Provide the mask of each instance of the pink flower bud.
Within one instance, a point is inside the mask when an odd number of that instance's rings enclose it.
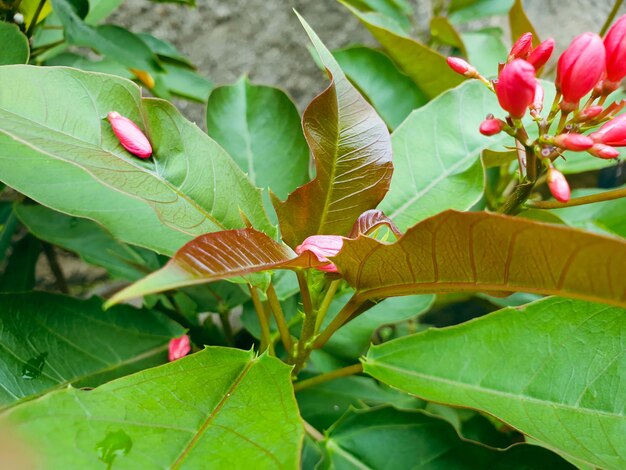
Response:
[[[536,114],[541,112],[543,108],[544,94],[544,90],[538,80],[536,83],[535,92],[532,104],[531,103],[530,109]]]
[[[596,106],[591,106],[580,113],[576,119],[576,122],[584,122],[589,121],[593,119],[603,112],[603,107],[598,105],[594,105]]]
[[[463,59],[456,57],[448,57],[446,60],[450,68],[459,74],[463,75],[467,77],[473,77],[477,75],[477,70],[466,61]]]
[[[544,66],[549,59],[554,49],[555,43],[554,39],[550,38],[542,42],[535,48],[532,51],[526,60],[537,70]]]
[[[116,112],[109,112],[108,119],[111,125],[113,131],[118,138],[122,146],[131,153],[143,159],[149,158],[152,154],[152,148],[150,143],[145,135],[137,125],[132,121]]]
[[[552,194],[557,200],[561,202],[565,202],[569,201],[570,197],[570,188],[568,183],[564,175],[559,171],[554,168],[549,168],[547,174],[547,180],[548,186]]]
[[[500,133],[506,124],[501,120],[494,118],[486,118],[480,125],[479,129],[480,133],[486,136],[491,136]]]
[[[537,81],[535,77],[535,68],[523,59],[515,59],[504,67],[495,86],[496,94],[501,107],[510,113],[513,118],[520,118],[524,116],[526,109],[530,106],[534,99]]]
[[[533,37],[531,32],[526,32],[514,43],[508,57],[507,61],[510,61],[514,59],[519,58],[526,59],[531,51],[532,47],[532,41]]]
[[[169,362],[174,361],[183,357],[190,352],[190,340],[188,335],[184,335],[179,338],[171,339],[169,343]]]
[[[626,114],[618,116],[602,125],[598,130],[590,135],[590,136],[595,142],[615,147],[619,147],[626,146]]]
[[[596,143],[592,148],[587,151],[592,155],[602,159],[611,159],[618,158],[619,154],[618,150],[613,147],[604,144]]]
[[[553,142],[556,145],[563,148],[574,151],[582,151],[586,150],[590,148],[594,145],[594,141],[588,136],[580,134],[574,133],[569,133],[567,134],[561,134],[554,137]]]
[[[619,83],[626,75],[626,15],[622,15],[609,30],[604,39],[604,44],[606,52],[606,81],[613,82]]]
[[[595,33],[587,32],[576,37],[558,60],[556,83],[562,94],[564,103],[563,109],[575,108],[582,97],[592,90],[603,76],[605,69],[605,50],[601,38]]]
[[[329,264],[324,266],[318,267],[319,270],[327,272],[338,272],[337,267],[329,261],[327,257],[331,257],[337,255],[343,246],[343,237],[335,235],[314,235],[306,238],[301,244],[296,247],[295,251],[299,256],[306,251],[310,252],[321,262],[328,262]]]

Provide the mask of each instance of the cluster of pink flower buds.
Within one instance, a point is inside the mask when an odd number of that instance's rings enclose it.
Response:
[[[448,58],[448,63],[453,70],[467,77],[479,79],[494,91],[500,105],[508,114],[505,121],[490,115],[481,123],[479,130],[483,135],[490,136],[504,131],[523,143],[529,149],[537,148],[536,152],[546,165],[548,186],[556,199],[560,201],[568,201],[570,192],[565,178],[551,163],[562,154],[562,150],[585,151],[596,157],[606,159],[618,158],[619,153],[616,147],[626,147],[626,115],[616,117],[617,113],[626,106],[626,100],[603,107],[604,102],[609,94],[617,89],[626,75],[626,14],[610,28],[603,40],[599,35],[589,32],[577,36],[559,58],[555,83],[557,96],[547,118],[540,116],[544,106],[544,92],[536,77],[537,72],[547,63],[554,49],[554,40],[549,39],[532,48],[533,35],[529,32],[522,35],[512,47],[505,63],[500,64],[498,78],[490,82],[473,67],[462,59],[453,57]],[[531,145],[521,121],[528,110],[539,127],[540,137]],[[561,119],[553,136],[548,135],[554,119],[560,111]],[[590,135],[582,134],[598,125],[602,126]],[[581,107],[581,100],[591,92],[591,98]]]
[[[337,255],[341,249],[343,245],[344,238],[336,235],[314,235],[308,237],[299,245],[295,248],[295,252],[300,255],[307,251],[313,254],[319,262],[328,263],[328,264],[316,268],[325,272],[338,272],[336,265],[330,262],[327,258]]]

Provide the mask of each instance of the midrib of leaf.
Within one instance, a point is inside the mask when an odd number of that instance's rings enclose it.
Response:
[[[359,460],[353,455],[343,448],[333,440],[329,439],[327,442],[326,446],[339,454],[351,463],[355,465],[358,469],[363,470],[376,470],[368,466]]]
[[[236,389],[257,361],[257,359],[253,359],[248,362],[235,380],[223,396],[220,401],[213,410],[185,447],[179,456],[170,468],[173,470],[180,468],[184,460],[193,449],[202,436],[208,428],[213,420],[225,405],[228,400],[233,394]]]
[[[7,406],[0,406],[0,413],[19,404],[32,400],[50,392],[56,390],[63,388],[73,383],[79,382],[94,376],[113,371],[116,369],[129,365],[159,354],[167,350],[169,344],[165,344],[119,362],[109,365],[105,368],[90,372],[81,376],[65,380],[52,387],[22,398],[15,402]]]
[[[246,155],[248,163],[248,175],[253,185],[257,187],[256,174],[254,164],[254,156],[251,149],[251,144],[250,127],[248,115],[248,87],[246,81],[243,82],[244,100],[243,98],[246,130],[244,137],[246,146]]]
[[[123,161],[142,173],[147,174],[158,181],[188,203],[196,210],[222,230],[227,229],[224,225],[195,201],[191,199],[168,181],[160,177],[156,174],[141,167],[128,160]],[[42,149],[31,143],[26,141],[19,137],[4,129],[0,128],[0,133],[4,134],[8,137],[38,152],[56,160],[71,164],[81,169],[89,174],[101,184],[121,194],[131,197],[135,197],[103,182],[88,169],[76,161],[65,159],[61,156],[54,154]],[[0,111],[24,120],[32,124],[31,127],[40,129],[65,136],[70,139],[78,142],[83,145],[116,158],[121,158],[101,148],[65,133],[45,126],[22,116],[17,115],[5,109],[0,109]],[[172,227],[191,236],[196,234],[189,232],[183,230],[179,227]]]

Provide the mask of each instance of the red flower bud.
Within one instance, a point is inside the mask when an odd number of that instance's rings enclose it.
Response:
[[[544,41],[534,48],[526,60],[537,70],[544,66],[549,59],[554,49],[555,43],[554,39],[551,38]]]
[[[594,156],[604,159],[611,159],[618,158],[619,154],[618,150],[613,147],[601,143],[597,143],[590,149],[587,151]]]
[[[152,155],[152,148],[150,143],[145,135],[137,125],[132,121],[116,112],[109,112],[108,119],[111,125],[113,131],[118,138],[122,146],[131,153],[143,159],[148,158]]]
[[[337,255],[342,247],[344,238],[336,235],[314,235],[306,238],[301,244],[296,247],[295,251],[299,256],[306,251],[310,252],[321,262],[328,262],[329,264],[324,266],[318,267],[319,270],[327,272],[336,272],[338,271],[337,267],[328,260],[327,257]]]
[[[467,77],[473,77],[477,74],[477,70],[465,60],[457,57],[448,57],[446,60],[450,68],[459,74],[463,75]]]
[[[564,108],[575,108],[582,97],[592,90],[605,73],[605,51],[601,38],[595,33],[587,32],[576,37],[558,60],[556,83],[563,96]]]
[[[557,200],[561,202],[565,202],[569,201],[570,197],[570,188],[568,183],[564,175],[559,171],[554,168],[549,168],[547,174],[547,180],[548,186],[552,194]]]
[[[507,61],[510,61],[516,58],[526,59],[531,51],[532,47],[532,41],[533,37],[531,32],[526,32],[514,43],[508,57]]]
[[[626,114],[618,116],[602,125],[598,130],[590,135],[590,136],[595,142],[615,147],[626,146]]]
[[[184,335],[179,338],[172,339],[169,343],[169,352],[168,354],[170,362],[182,358],[190,352],[190,338],[186,335]]]
[[[580,113],[576,119],[576,122],[584,122],[589,121],[601,114],[603,110],[602,106],[597,105],[595,106],[591,106]]]
[[[533,101],[530,107],[531,111],[532,111],[536,114],[541,112],[543,108],[544,95],[544,91],[539,81],[537,81]]]
[[[495,86],[496,94],[501,107],[510,113],[513,118],[521,118],[534,100],[536,85],[535,70],[529,63],[522,59],[515,59],[504,67]]]
[[[619,83],[626,75],[626,15],[622,15],[609,30],[605,37],[604,42],[606,53],[606,81]]]
[[[486,136],[491,136],[497,134],[502,131],[502,130],[506,124],[501,120],[494,118],[486,118],[481,124],[479,128],[480,133]]]
[[[586,150],[590,148],[594,145],[594,141],[588,136],[580,134],[574,133],[569,133],[567,134],[562,134],[558,135],[553,139],[553,143],[558,146],[564,148],[568,150],[577,151],[582,151]]]

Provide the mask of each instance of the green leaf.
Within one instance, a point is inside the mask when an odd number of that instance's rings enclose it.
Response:
[[[302,445],[303,429],[293,394],[290,378],[290,367],[267,355],[255,359],[252,352],[210,346],[203,351],[168,364],[108,383],[88,392],[74,389],[54,392],[40,399],[14,408],[5,415],[4,422],[14,426],[17,433],[39,452],[49,468],[95,468],[107,466],[135,469],[178,468],[185,469],[210,468],[272,468],[297,469]]]
[[[308,236],[318,234],[348,235],[357,217],[367,210],[375,208],[387,192],[393,169],[390,138],[385,124],[375,111],[349,82],[336,61],[304,19],[300,19],[331,77],[331,85],[313,100],[303,114],[304,133],[316,163],[316,178],[290,194],[284,203],[274,197],[274,204],[280,223],[282,239],[293,248]]]
[[[509,11],[508,18],[509,16],[509,23],[511,34],[511,39],[513,43],[523,35],[528,32],[531,32],[533,36],[532,43],[535,48],[541,41],[536,31],[528,17],[524,9],[522,0],[515,0]]]
[[[468,58],[470,62],[483,76],[496,78],[498,74],[498,64],[506,61],[508,51],[502,41],[502,31],[498,28],[489,28],[481,30],[465,32],[461,35],[467,48]]]
[[[351,410],[332,428],[323,443],[325,457],[319,468],[336,470],[394,468],[403,469],[416,468],[449,469],[523,469],[536,468],[569,469],[574,468],[560,457],[543,448],[530,445],[516,445],[503,452],[462,440],[451,425],[445,421],[419,411],[403,411],[388,407],[368,410]]]
[[[330,427],[334,423],[352,407],[357,408],[365,408],[371,406],[377,406],[394,403],[410,406],[416,409],[421,408],[425,405],[423,401],[383,385],[368,377],[352,376],[337,379],[298,391],[296,395],[301,415],[306,421],[318,430],[324,430]]]
[[[194,70],[194,67],[190,60],[179,52],[177,48],[171,43],[160,38],[158,38],[151,34],[143,32],[136,35],[160,58],[186,66]]]
[[[29,49],[28,40],[24,34],[19,29],[17,25],[0,21],[0,42],[3,46],[0,50],[0,65],[17,64],[24,64],[28,63],[30,53]]]
[[[597,235],[571,228],[483,212],[465,213],[447,211],[424,221],[410,229],[395,243],[389,244],[365,237],[345,241],[341,252],[332,259],[348,283],[358,291],[355,301],[421,293],[448,292],[528,292],[547,295],[558,295],[625,306],[626,279],[623,275],[623,267],[626,263],[626,241]]]
[[[369,12],[395,24],[402,30],[409,32],[412,28],[411,18],[412,12],[412,8],[406,0],[346,0],[345,3],[362,11]]]
[[[197,127],[184,119],[172,105],[161,100],[141,97],[139,88],[129,81],[115,77],[62,68],[8,66],[0,68],[0,83],[15,83],[20,93],[3,93],[0,97],[0,180],[31,198],[56,210],[76,216],[89,218],[101,224],[119,240],[171,255],[176,249],[195,236],[213,231],[246,226],[241,214],[256,227],[271,234],[275,232],[264,212],[260,195],[224,150]],[[154,157],[145,161],[132,156],[122,148],[105,118],[109,111],[116,111],[130,118],[146,131],[154,150]]]
[[[467,52],[461,36],[459,33],[451,23],[447,17],[440,16],[436,16],[430,19],[430,28],[431,36],[439,42],[453,47],[459,50],[462,55],[466,56]]]
[[[158,313],[121,306],[103,313],[101,301],[95,298],[83,300],[41,292],[30,292],[21,294],[0,294],[0,375],[2,382],[0,389],[0,408],[12,406],[21,401],[28,400],[55,389],[60,389],[72,384],[78,387],[94,387],[111,379],[162,363],[166,361],[169,340],[184,333],[180,326]]]
[[[183,246],[163,268],[115,294],[106,304],[111,305],[128,299],[177,288],[207,283],[219,280],[244,276],[246,282],[260,285],[265,290],[267,280],[264,276],[259,283],[249,276],[254,273],[275,269],[304,268],[324,265],[311,252],[307,251],[298,256],[288,247],[275,241],[266,235],[253,229],[241,229],[211,233],[199,237]]]
[[[113,13],[123,2],[123,0],[89,0],[89,11],[84,20],[88,25],[96,25]]]
[[[157,79],[160,79],[167,90],[173,94],[181,97],[199,102],[206,103],[210,93],[213,88],[213,83],[196,72],[185,67],[174,64],[164,63],[163,66],[165,73],[156,75]]]
[[[45,66],[61,66],[77,68],[86,71],[99,72],[118,76],[123,78],[132,79],[136,77],[128,70],[128,68],[111,58],[105,58],[98,60],[92,60],[77,54],[69,52],[63,52],[46,61]]]
[[[12,203],[8,201],[2,201],[0,204],[0,265],[5,258],[8,249],[10,245],[15,232],[17,228],[17,219],[14,212]]]
[[[156,255],[152,252],[127,245],[118,241],[107,231],[92,221],[66,215],[39,205],[16,204],[15,213],[19,219],[33,235],[40,239],[76,253],[86,262],[106,269],[112,277],[133,280],[139,279],[159,267]]]
[[[356,359],[366,352],[373,339],[374,335],[378,329],[384,326],[389,326],[415,318],[429,309],[436,298],[432,295],[417,295],[384,299],[376,305],[348,323],[331,336],[324,349],[337,357],[350,360]],[[333,301],[324,323],[326,325],[332,320],[348,300],[348,296],[342,296]]]
[[[509,308],[458,326],[438,330],[434,329],[372,348],[364,363],[365,371],[381,381],[425,399],[483,410],[554,449],[596,467],[617,469],[626,467],[626,416],[623,398],[626,394],[626,385],[620,378],[625,368],[624,341],[626,334],[626,310],[579,301],[549,298],[528,305],[524,310]],[[481,347],[467,347],[478,343]]]
[[[483,18],[490,16],[501,15],[506,14],[512,7],[514,3],[514,0],[476,0],[467,5],[463,5],[464,2],[460,2],[460,8],[451,8],[449,12],[449,17],[452,22],[457,23],[461,23]]]
[[[93,27],[85,23],[77,13],[71,0],[51,0],[55,12],[59,17],[64,27],[65,40],[71,45],[88,47],[107,57],[114,59],[128,67],[153,72],[160,71],[161,67],[157,58],[150,49],[138,36],[123,28],[113,25],[106,25]]]
[[[246,173],[254,185],[261,188],[269,188],[282,200],[295,189],[308,181],[309,152],[301,127],[299,114],[294,104],[284,92],[276,88],[252,84],[244,77],[233,85],[218,87],[210,94],[207,107],[207,133],[227,150],[234,160]]]
[[[479,154],[486,148],[496,146],[498,142],[509,142],[510,137],[500,135],[489,138],[480,134],[477,129],[487,113],[497,110],[498,106],[493,94],[478,82],[469,82],[445,93],[425,106],[413,112],[392,135],[395,172],[390,189],[380,207],[402,230],[425,218],[447,209],[468,210],[482,197],[484,177]]]
[[[41,242],[29,234],[27,234],[20,239],[12,244],[11,251],[3,271],[0,271],[0,292],[19,292],[28,291],[34,288],[35,284],[36,265],[41,252]]]
[[[428,99],[409,77],[400,71],[384,53],[364,46],[352,46],[332,52],[333,55],[349,79],[367,98],[384,120],[389,128],[393,129],[400,125],[412,110],[416,109],[425,104]]]
[[[380,17],[369,13],[360,11],[352,7],[346,2],[340,0],[366,27],[384,48],[388,54],[428,97],[432,98],[443,92],[460,84],[466,79],[454,72],[447,64],[444,56],[400,32],[390,29],[388,24],[380,21]]]

